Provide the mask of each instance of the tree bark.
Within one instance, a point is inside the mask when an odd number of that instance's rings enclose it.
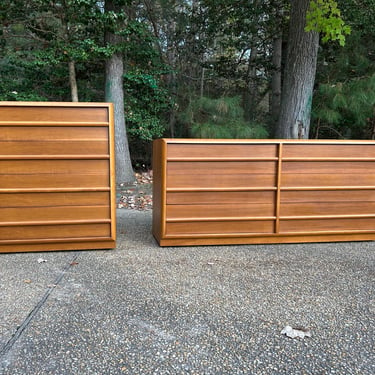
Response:
[[[288,49],[286,63],[285,75],[283,87],[280,113],[276,135],[277,138],[309,138],[311,108],[313,89],[315,79],[317,58],[319,42],[319,35],[316,31],[306,32],[304,30],[306,23],[306,14],[309,6],[310,0],[292,0],[288,41]]]
[[[73,61],[69,61],[68,65],[69,67],[69,79],[71,91],[71,96],[72,102],[77,102],[79,101],[78,96],[78,90],[76,78],[75,62]]]
[[[257,70],[255,65],[255,61],[258,56],[258,48],[256,44],[256,37],[250,47],[250,54],[248,62],[247,74],[246,79],[246,88],[243,94],[243,102],[244,116],[245,120],[250,122],[254,120],[256,116],[256,109],[259,103],[258,87],[257,76]]]
[[[116,52],[106,60],[105,69],[105,100],[114,104],[115,141],[116,177],[117,183],[133,182],[135,178],[131,162],[128,140],[126,128],[124,105],[124,98],[123,79],[124,69],[123,56],[121,52]],[[105,35],[105,39],[108,44],[116,45],[121,41],[121,37],[106,29]],[[105,4],[106,11],[111,10],[116,10],[113,1],[107,0]]]
[[[272,135],[275,131],[277,122],[280,114],[281,97],[282,79],[281,81],[282,72],[281,74],[282,64],[282,33],[273,39],[273,45],[272,64],[274,70],[272,74],[271,83],[270,113],[271,117],[271,121]]]
[[[134,174],[131,162],[130,154],[126,129],[124,108],[123,73],[123,58],[120,53],[116,53],[106,60],[105,100],[114,104],[115,139],[116,169],[116,179],[118,183],[129,182],[134,182]]]
[[[168,88],[175,99],[177,96],[177,79],[176,75],[177,67],[176,59],[177,55],[176,47],[173,39],[176,33],[176,23],[173,19],[172,21],[168,23],[167,30],[167,49],[166,58],[168,63],[171,68],[167,76]],[[173,139],[175,136],[176,112],[176,107],[174,104],[169,113],[169,124],[170,134]]]

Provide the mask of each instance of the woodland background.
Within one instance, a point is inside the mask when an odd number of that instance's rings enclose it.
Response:
[[[276,0],[261,1],[227,0],[141,0],[137,1],[51,0],[2,0],[0,6],[0,100],[23,101],[109,101],[120,96],[110,90],[117,84],[121,86],[123,101],[122,123],[130,149],[130,157],[134,168],[147,168],[151,163],[151,140],[161,137],[230,138],[274,138],[282,99],[290,23],[290,1]],[[331,9],[349,27],[337,36],[326,37],[328,30],[320,30],[316,76],[314,80],[309,138],[370,139],[375,138],[375,0],[340,0],[335,3],[339,10]],[[326,27],[333,31],[337,25],[330,24]],[[120,78],[111,76],[115,71],[120,72]]]

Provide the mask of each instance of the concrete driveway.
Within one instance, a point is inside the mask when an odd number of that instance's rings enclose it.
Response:
[[[225,374],[319,374],[366,375],[375,374],[374,340],[375,312],[374,285],[375,243],[367,242],[162,248],[158,247],[151,235],[151,211],[118,210],[119,241],[116,250],[65,252],[0,254],[0,375],[75,374],[135,374],[197,374],[202,375]],[[311,332],[311,337],[291,339],[280,333],[286,325]]]

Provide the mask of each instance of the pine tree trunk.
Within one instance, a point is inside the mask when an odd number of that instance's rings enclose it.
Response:
[[[133,182],[135,178],[131,162],[130,154],[127,135],[125,119],[123,79],[124,70],[123,57],[121,52],[117,52],[106,60],[105,69],[105,100],[114,104],[115,141],[116,167],[116,177],[117,183]],[[107,30],[105,34],[105,39],[108,44],[116,45],[120,41],[120,37]],[[105,4],[106,11],[111,10],[116,10],[113,1],[109,1],[107,0]]]
[[[167,82],[169,90],[174,98],[176,98],[178,89],[177,86],[177,80],[176,73],[177,69],[176,58],[177,54],[176,47],[172,39],[176,32],[176,22],[172,20],[168,25],[167,31],[168,29],[167,52],[166,57],[169,65],[172,69],[170,71],[167,76]],[[176,108],[174,104],[169,113],[169,123],[170,135],[173,139],[175,136],[176,114]]]
[[[304,30],[306,23],[306,13],[309,6],[310,0],[293,0],[291,3],[291,10],[288,43],[288,50],[282,96],[280,114],[276,135],[277,138],[308,138],[309,136],[311,109],[312,97],[316,71],[317,56],[319,43],[319,36],[317,32],[305,32]]]
[[[255,65],[255,61],[258,55],[258,49],[255,42],[250,46],[250,55],[248,63],[247,74],[246,80],[247,80],[246,88],[243,94],[243,99],[244,119],[250,122],[254,120],[256,116],[256,111],[259,101],[258,92],[257,71]]]
[[[271,117],[271,123],[272,135],[275,131],[277,122],[280,114],[281,96],[282,80],[281,82],[282,55],[282,35],[280,34],[274,39],[273,43],[273,47],[272,62],[274,71],[273,71],[271,83],[270,113]]]
[[[78,102],[78,90],[76,78],[75,64],[74,61],[69,61],[68,65],[69,67],[69,79],[71,91],[71,96],[72,102]]]

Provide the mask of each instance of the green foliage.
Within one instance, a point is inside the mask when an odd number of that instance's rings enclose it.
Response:
[[[33,82],[32,77],[40,72],[29,65],[28,61],[25,59],[20,59],[19,53],[17,56],[9,55],[0,60],[0,75],[2,78],[0,81],[0,100],[21,101],[45,101],[49,99],[43,94],[38,82]]]
[[[137,140],[146,141],[150,141],[163,135],[166,128],[165,114],[170,108],[172,104],[172,100],[168,91],[164,86],[162,78],[166,71],[166,67],[162,61],[159,53],[154,47],[155,40],[148,29],[139,20],[135,20],[128,23],[127,28],[121,31],[126,41],[124,45],[124,52],[127,58],[127,69],[124,75],[125,109],[128,133],[131,141],[136,142]]]
[[[244,121],[244,103],[256,104],[253,116],[260,122],[267,122],[269,85],[274,68],[271,63],[272,41],[287,26],[289,1],[259,1],[221,0],[179,1],[175,0],[145,1],[115,0],[115,10],[103,11],[104,2],[93,0],[2,0],[0,4],[0,100],[38,100],[70,101],[67,61],[75,61],[80,101],[101,101],[104,97],[104,60],[116,52],[123,52],[125,67],[124,81],[126,118],[130,145],[138,154],[137,161],[150,152],[150,140],[168,134],[167,123],[175,136],[189,136],[211,138],[264,138],[268,136],[263,125]],[[306,30],[316,30],[322,33],[322,41],[335,40],[339,43],[323,43],[319,52],[320,58],[314,98],[312,128],[319,137],[333,136],[322,129],[332,129],[334,135],[361,138],[368,137],[369,119],[375,123],[373,98],[375,66],[375,33],[373,23],[375,16],[375,0],[312,0],[307,17]],[[107,28],[122,38],[116,38],[116,43],[106,44],[103,33]],[[257,101],[247,100],[243,93],[253,87]],[[257,49],[255,58],[250,61],[250,52]]]
[[[306,16],[306,24],[305,31],[316,31],[322,33],[322,41],[325,42],[337,40],[341,46],[345,46],[345,35],[350,34],[351,30],[350,26],[346,25],[341,16],[341,13],[336,1],[332,0],[311,0],[309,10]]]
[[[181,115],[181,120],[187,124],[190,128],[192,135],[197,138],[268,138],[267,130],[259,124],[245,122],[243,110],[241,106],[241,99],[238,95],[237,97],[223,97],[216,99],[212,99],[207,97],[203,97],[192,101],[188,107]]]
[[[170,106],[170,98],[167,91],[162,87],[155,76],[135,69],[125,74],[124,78],[125,100],[125,109],[128,132],[133,139],[140,139],[143,141],[150,141],[155,138],[162,136],[165,130],[165,124],[163,120],[163,114],[167,111]]]
[[[375,100],[375,73],[371,77],[367,78],[357,79],[342,83],[332,84],[321,84],[314,98],[315,103],[313,111],[313,117],[319,125],[317,131],[324,127],[332,129],[342,137],[349,138],[362,138],[366,137],[366,128],[370,119],[374,116]]]
[[[4,57],[0,58],[0,75],[2,78],[0,82],[0,100],[35,101],[70,101],[71,97],[68,76],[68,67],[66,63],[51,65],[37,59],[35,56],[36,51],[15,51],[8,48]],[[93,61],[90,65],[82,64],[76,64],[78,84],[80,88],[80,99],[83,101],[103,101],[103,68],[102,64],[94,64]]]
[[[0,6],[0,18],[2,22],[1,48],[2,64],[9,64],[8,70],[3,72],[2,78],[9,81],[10,91],[16,91],[18,100],[34,99],[55,100],[60,101],[71,100],[69,85],[67,63],[71,61],[75,62],[76,71],[81,100],[96,99],[102,99],[97,93],[96,82],[103,81],[97,78],[97,73],[93,71],[92,67],[98,68],[98,61],[104,57],[103,42],[101,12],[97,0],[68,0],[62,1],[38,0],[31,0],[27,2],[4,0]],[[3,84],[1,91],[6,97],[6,90]],[[88,73],[92,73],[91,80],[87,80]],[[18,76],[11,73],[12,69],[18,72]],[[93,94],[87,91],[94,89]]]
[[[362,24],[360,20],[365,20],[368,12],[375,13],[375,9],[370,10],[364,7],[360,10],[354,6],[357,2],[349,0],[346,4],[347,16],[352,15],[351,22],[355,27],[348,37],[346,45],[342,47],[331,45],[323,46],[320,56],[320,63],[318,67],[317,78],[319,84],[314,95],[312,111],[313,117],[312,128],[316,137],[324,138],[339,137],[362,139],[372,137],[372,126],[375,116],[375,105],[374,101],[375,91],[375,49],[372,41],[375,36],[375,29],[368,24]],[[348,11],[354,10],[354,14]]]

